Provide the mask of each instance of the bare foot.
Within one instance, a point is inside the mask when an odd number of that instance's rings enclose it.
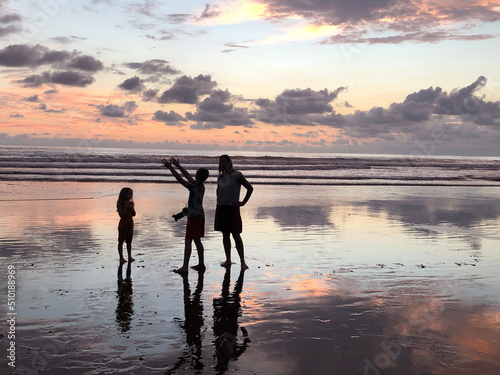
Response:
[[[120,264],[126,263],[127,262],[124,258],[120,258],[119,262],[120,260]]]
[[[245,270],[249,269],[248,265],[244,262],[242,262],[241,265],[241,269],[244,270]]]
[[[186,267],[182,267],[180,268],[173,271],[173,272],[181,274],[184,274],[188,272],[188,268]]]
[[[235,264],[229,260],[225,260],[227,261],[221,263],[221,266],[224,267],[229,267],[233,264]]]
[[[129,263],[131,263],[135,261],[135,259],[131,257],[129,257]]]
[[[194,270],[199,271],[205,271],[206,268],[204,264],[200,264],[190,267]]]

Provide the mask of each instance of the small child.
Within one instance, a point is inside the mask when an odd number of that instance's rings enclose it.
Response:
[[[204,256],[204,248],[201,239],[204,235],[205,220],[203,206],[203,200],[205,189],[203,184],[209,176],[209,171],[205,168],[198,168],[194,180],[186,169],[181,166],[178,159],[170,158],[170,162],[162,158],[162,164],[170,170],[177,181],[189,190],[189,197],[187,211],[186,215],[187,219],[185,240],[184,259],[182,267],[174,271],[178,273],[187,273],[189,266],[189,260],[192,250],[192,240],[195,244],[197,249],[199,264],[191,268],[200,271],[205,271]],[[187,180],[184,180],[180,174],[174,169],[172,165],[176,166]]]
[[[133,191],[131,188],[125,187],[120,192],[117,202],[117,211],[120,217],[118,228],[118,251],[121,264],[127,262],[123,256],[123,242],[127,244],[128,259],[129,263],[135,260],[131,255],[131,244],[132,242],[134,225],[133,218],[136,214],[133,200]]]

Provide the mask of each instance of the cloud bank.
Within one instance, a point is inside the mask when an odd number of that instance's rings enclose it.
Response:
[[[300,144],[313,150],[331,151],[342,150],[373,152],[388,150],[407,152],[417,145],[427,153],[435,153],[436,145],[470,153],[479,152],[498,154],[500,139],[500,102],[488,100],[482,92],[488,85],[486,74],[457,88],[443,88],[438,81],[434,86],[424,87],[391,104],[360,109],[352,104],[348,84],[315,89],[306,86],[281,89],[272,97],[241,97],[230,87],[220,87],[215,76],[202,68],[187,74],[166,59],[137,59],[104,64],[102,50],[95,49],[93,53],[66,48],[69,43],[83,43],[87,38],[70,34],[49,37],[47,44],[7,43],[0,46],[0,67],[4,68],[2,77],[19,93],[17,102],[2,116],[13,124],[29,121],[31,115],[42,112],[50,116],[65,115],[81,122],[96,118],[125,126],[135,123],[163,123],[168,130],[179,128],[208,134],[227,128],[249,147],[285,149],[300,149]],[[270,33],[281,27],[286,35],[259,34],[256,39],[237,41],[239,35],[218,36],[222,52],[246,53],[259,44],[312,39],[315,47],[323,45],[368,44],[436,43],[449,40],[470,42],[498,38],[491,27],[477,33],[477,26],[500,22],[500,9],[497,1],[361,0],[357,1],[329,0],[292,1],[288,0],[221,1],[205,4],[191,13],[169,13],[161,2],[149,1],[119,6],[112,9],[130,16],[130,27],[141,30],[144,38],[157,42],[175,39],[181,35],[194,39],[207,36],[213,26],[255,22],[276,26]],[[72,108],[62,101],[70,90],[89,93],[98,79],[106,80],[112,74],[121,77],[119,82],[113,81],[109,100],[99,97],[90,103],[79,103],[80,108]],[[0,42],[9,41],[23,33],[23,26],[29,20],[9,7],[15,2],[0,0]],[[99,12],[95,7],[112,7],[113,1],[94,1],[83,9],[87,12]],[[433,151],[428,147],[429,141],[435,145]],[[0,100],[6,101],[9,95],[5,94]]]
[[[398,44],[410,42],[415,43],[435,43],[443,41],[475,41],[486,40],[498,37],[500,33],[482,33],[473,31],[477,25],[498,22],[500,18],[500,10],[496,1],[473,0],[465,2],[441,0],[436,1],[422,0],[359,0],[355,1],[335,0],[312,0],[308,1],[270,0],[244,1],[233,2],[219,1],[204,8],[199,14],[192,16],[201,25],[224,25],[230,23],[242,23],[257,20],[284,24],[283,35],[274,35],[260,41],[254,41],[250,44],[271,44],[309,39],[319,39],[318,44]],[[249,47],[245,43],[228,42],[222,52],[235,52],[235,46]]]

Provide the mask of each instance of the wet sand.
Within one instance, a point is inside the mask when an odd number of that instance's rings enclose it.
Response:
[[[256,186],[254,196],[242,210],[245,248],[250,269],[242,274],[234,248],[233,265],[228,271],[218,265],[224,259],[221,235],[212,230],[215,200],[214,185],[207,185],[205,254],[207,269],[203,274],[191,270],[186,278],[171,272],[182,264],[185,221],[174,222],[170,215],[179,212],[187,200],[187,191],[178,185],[133,184],[137,213],[133,252],[136,262],[119,267],[116,246],[118,216],[114,210],[118,192],[123,184],[0,182],[2,201],[1,233],[2,290],[7,290],[7,265],[16,267],[16,370],[12,370],[4,354],[0,359],[0,373],[45,374],[215,374],[220,373],[267,374],[497,374],[500,369],[500,190],[496,188],[398,187],[318,187]],[[0,294],[2,353],[7,353],[7,292]],[[197,261],[194,249],[190,265]]]

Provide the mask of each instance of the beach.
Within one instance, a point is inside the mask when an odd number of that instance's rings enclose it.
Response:
[[[208,184],[204,203],[207,220],[204,242],[207,271],[200,274],[192,269],[186,278],[171,271],[182,264],[185,222],[171,219],[187,202],[187,192],[181,185],[132,183],[137,211],[133,244],[134,263],[119,268],[117,249],[117,227],[116,198],[123,183],[47,182],[1,181],[2,201],[2,286],[7,291],[8,265],[15,270],[15,369],[4,355],[0,361],[2,373],[91,374],[213,374],[218,373],[273,374],[494,374],[500,369],[500,288],[498,273],[500,262],[500,190],[496,187],[374,186],[257,186],[249,203],[242,210],[244,244],[249,270],[241,273],[237,255],[233,247],[233,266],[227,270],[218,264],[224,260],[221,234],[212,230],[215,204],[215,184]],[[2,318],[1,334],[8,345],[9,322]],[[0,298],[1,305],[8,307],[8,295],[5,291]],[[194,250],[190,265],[198,261]]]

